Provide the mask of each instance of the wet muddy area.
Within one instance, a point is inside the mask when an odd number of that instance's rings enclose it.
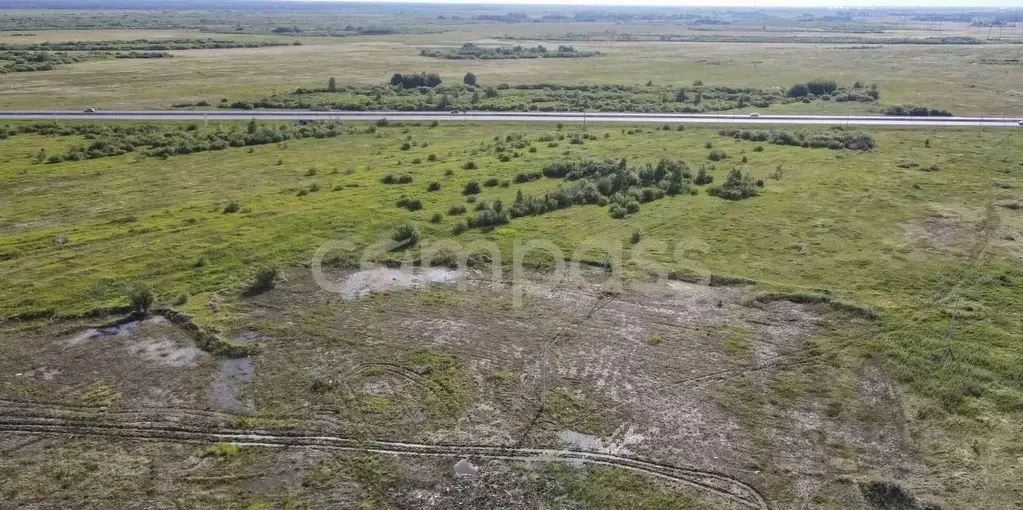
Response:
[[[216,408],[226,412],[246,414],[250,414],[256,410],[251,400],[244,399],[241,395],[244,390],[255,374],[250,358],[223,359],[214,375],[209,388],[209,395],[211,402]]]
[[[229,358],[219,360],[218,368],[214,373],[208,389],[208,399],[213,407],[224,412],[240,414],[252,414],[255,410],[255,406],[251,398],[245,396],[250,384],[255,376],[255,370],[251,357]],[[235,343],[248,344],[260,342],[262,338],[257,332],[247,331],[236,335],[232,339]]]
[[[0,331],[0,341],[18,343],[19,348],[6,350],[11,354],[0,359],[0,391],[7,396],[28,395],[39,397],[49,395],[61,402],[92,405],[99,388],[104,388],[102,404],[115,407],[185,405],[196,405],[196,379],[202,377],[212,357],[198,348],[191,337],[164,317],[154,316],[140,320],[130,320],[103,326],[90,325],[88,321],[48,324],[16,331]],[[31,380],[40,383],[34,387],[27,385]]]
[[[416,289],[432,284],[442,284],[456,282],[461,275],[458,271],[452,269],[428,267],[405,270],[383,267],[373,269],[353,272],[341,275],[336,278],[335,285],[339,288],[342,298],[348,300],[358,300],[374,294],[406,289]]]
[[[158,318],[106,327],[65,328],[62,335],[31,333],[33,350],[0,362],[0,390],[8,394],[110,399],[114,409],[138,405],[175,405],[238,415],[281,418],[312,434],[383,438],[409,442],[550,448],[633,457],[729,474],[750,482],[779,486],[784,500],[833,490],[825,473],[871,470],[894,474],[913,469],[909,443],[900,426],[898,397],[879,371],[848,376],[853,394],[863,394],[862,407],[837,412],[815,396],[789,402],[777,396],[779,386],[799,377],[833,385],[833,368],[808,358],[807,339],[826,331],[871,329],[875,323],[808,305],[780,302],[752,305],[743,289],[676,282],[625,285],[610,292],[604,274],[594,269],[583,279],[550,284],[541,273],[517,285],[444,269],[408,272],[382,269],[332,274],[344,292],[326,292],[308,276],[290,276],[279,288],[235,304],[232,342],[263,344],[263,349],[252,357],[224,358],[202,353],[180,329]],[[477,458],[452,459],[443,470],[455,479],[479,479],[487,469]],[[862,424],[855,416],[871,413],[885,418]],[[839,464],[833,460],[836,444],[846,453]]]

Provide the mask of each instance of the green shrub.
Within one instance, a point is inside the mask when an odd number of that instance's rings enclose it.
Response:
[[[401,223],[392,230],[391,239],[396,242],[401,243],[403,247],[411,246],[417,243],[421,235],[418,227],[410,223]]]
[[[240,210],[240,204],[232,199],[224,208],[223,211],[225,214],[229,214],[237,212]]]
[[[540,172],[521,172],[515,175],[514,181],[519,184],[528,182],[539,179],[543,176]]]
[[[744,175],[739,169],[732,169],[726,178],[725,182],[718,186],[714,186],[707,189],[709,195],[729,200],[740,200],[758,195],[757,184],[748,173]]]
[[[490,177],[492,178],[488,178],[484,181],[483,186],[488,187],[493,187],[498,185],[500,181],[498,178],[496,178]]]
[[[265,266],[257,270],[253,280],[248,289],[251,294],[256,294],[268,291],[274,288],[282,276],[280,269],[274,265]]]
[[[437,157],[436,154],[432,153],[427,156],[427,161],[432,162],[433,162],[437,161]]]
[[[695,185],[702,185],[709,184],[713,182],[713,176],[709,174],[705,168],[701,167],[698,172],[694,180]]]
[[[434,213],[430,218],[430,222],[435,224],[440,223],[443,221],[443,215],[440,213]]]
[[[442,185],[438,182],[434,181],[428,184],[427,191],[430,192],[435,192],[440,190]]]
[[[403,141],[400,147],[400,150],[405,151],[409,150],[411,148],[411,144],[407,141],[404,142]]]
[[[413,182],[413,178],[411,175],[405,174],[398,175],[396,176],[392,174],[387,174],[380,179],[383,184],[407,184]]]
[[[465,163],[464,163],[462,168],[466,170],[472,170],[477,168],[477,166],[475,162],[471,160],[470,160]]]
[[[224,458],[228,458],[236,456],[239,452],[239,446],[233,443],[225,443],[221,442],[210,446],[206,449],[204,455],[208,456]]]
[[[708,155],[708,159],[712,161],[720,161],[725,159],[729,156],[723,151],[717,150],[713,150]]]
[[[640,242],[642,238],[642,232],[638,229],[637,229],[632,232],[630,240],[632,244],[636,244]]]
[[[131,307],[134,312],[145,314],[148,313],[155,301],[155,297],[151,287],[143,283],[139,283],[134,285],[130,291],[128,298]]]
[[[463,189],[463,195],[474,195],[478,194],[482,192],[482,188],[478,181],[473,180],[466,183]]]
[[[412,197],[408,195],[404,195],[397,201],[396,205],[407,209],[410,211],[416,211],[422,209],[422,204],[420,200]]]
[[[448,214],[453,216],[463,214],[466,212],[466,207],[463,205],[451,205],[448,210]]]
[[[745,278],[713,274],[710,277],[709,286],[738,286],[755,285],[757,282],[753,280]]]
[[[457,221],[452,227],[452,233],[455,235],[459,235],[465,232],[468,228],[467,224],[462,221]]]
[[[309,191],[312,192],[316,192],[320,190],[320,186],[318,183],[314,182],[309,186]]]

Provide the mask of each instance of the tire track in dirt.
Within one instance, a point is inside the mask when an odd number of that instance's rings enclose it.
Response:
[[[769,510],[766,500],[755,488],[737,479],[717,472],[676,466],[633,457],[570,449],[513,447],[472,444],[432,444],[378,440],[361,440],[337,436],[317,435],[301,430],[272,431],[183,425],[175,422],[158,421],[119,422],[111,420],[101,421],[93,417],[65,417],[12,415],[0,414],[0,433],[80,437],[107,437],[142,440],[204,444],[222,442],[251,446],[337,450],[405,456],[434,457],[470,457],[516,461],[558,462],[609,466],[624,469],[703,491],[723,499],[757,510]]]

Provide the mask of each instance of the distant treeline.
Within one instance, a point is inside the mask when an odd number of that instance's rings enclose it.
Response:
[[[173,155],[220,150],[230,147],[239,147],[277,143],[293,139],[314,138],[331,138],[341,135],[341,125],[336,123],[259,124],[253,120],[246,126],[234,124],[227,130],[220,129],[200,130],[196,124],[170,128],[156,124],[126,125],[69,124],[61,125],[49,123],[24,124],[11,129],[0,129],[0,139],[20,134],[31,134],[65,136],[79,135],[87,139],[87,143],[73,146],[64,154],[51,154],[41,151],[35,156],[38,163],[56,163],[116,156],[136,152],[153,157],[165,158]]]
[[[47,71],[56,69],[61,65],[93,60],[142,58],[146,59],[171,57],[170,50],[244,48],[255,47],[299,45],[301,42],[247,42],[207,39],[170,39],[153,41],[140,39],[136,40],[52,42],[46,42],[35,44],[8,44],[0,43],[0,73]]]
[[[956,44],[960,45],[985,44],[983,40],[968,36],[916,37],[868,37],[839,35],[801,36],[795,37],[787,35],[740,35],[706,34],[697,35],[687,34],[640,34],[618,33],[566,33],[546,35],[544,39],[550,41],[625,41],[700,42],[767,44],[795,43],[818,44],[882,44],[933,45]],[[535,37],[515,36],[505,35],[502,39],[511,41],[520,40],[535,40]]]
[[[749,107],[766,108],[776,104],[819,101],[854,101],[873,102],[878,95],[876,88],[867,88],[858,83],[852,88],[843,88],[834,82],[821,80],[797,86],[796,90],[768,89],[704,85],[698,80],[689,86],[653,85],[564,85],[547,83],[487,86],[475,86],[470,84],[442,85],[440,77],[434,73],[398,74],[393,75],[389,85],[344,87],[329,83],[327,88],[312,89],[300,88],[289,94],[278,94],[253,102],[222,102],[219,107],[236,109],[267,108],[358,111],[438,111],[461,110],[494,111],[572,111],[698,113],[730,110]],[[806,94],[802,94],[802,87],[806,87]]]
[[[93,60],[102,60],[112,58],[167,58],[173,56],[165,52],[75,52],[71,53],[67,52],[29,51],[24,50],[4,51],[0,50],[0,74],[18,72],[48,71],[56,69],[61,65]]]
[[[602,53],[596,51],[588,51],[576,50],[573,46],[560,45],[552,52],[542,45],[531,47],[516,46],[488,47],[479,46],[472,43],[465,43],[458,49],[449,48],[439,49],[424,49],[420,51],[421,56],[451,59],[470,59],[487,60],[510,59],[555,58],[580,58],[598,56]]]
[[[266,41],[262,42],[203,39],[171,39],[149,40],[145,39],[129,40],[87,41],[45,42],[34,44],[8,44],[0,43],[0,51],[14,50],[63,52],[76,51],[164,51],[198,49],[248,48],[299,45],[301,42]]]

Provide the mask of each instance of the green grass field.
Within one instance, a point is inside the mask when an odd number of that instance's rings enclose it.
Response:
[[[302,265],[325,240],[349,239],[363,246],[390,235],[393,226],[406,221],[418,225],[424,240],[493,241],[510,257],[514,240],[547,239],[570,254],[581,242],[593,238],[624,242],[638,229],[645,240],[701,246],[688,257],[711,272],[754,279],[759,290],[823,293],[877,309],[884,323],[881,334],[849,344],[821,338],[822,346],[843,359],[872,359],[906,386],[906,414],[922,435],[927,460],[950,469],[969,456],[973,474],[1011,464],[1011,421],[1023,407],[1020,368],[1023,354],[1016,326],[1023,312],[1018,292],[1023,221],[1018,210],[995,205],[1016,198],[1023,183],[1023,145],[1014,131],[876,130],[877,148],[870,152],[789,147],[736,141],[708,128],[665,131],[649,126],[580,126],[443,123],[382,127],[370,134],[366,125],[349,125],[341,136],[326,140],[311,139],[157,159],[134,154],[77,162],[35,163],[40,148],[54,155],[81,141],[76,137],[15,136],[0,142],[4,208],[0,214],[0,270],[4,280],[0,316],[48,309],[62,316],[123,304],[128,287],[139,280],[153,286],[161,304],[188,297],[184,309],[204,318],[208,300],[235,301],[259,267]],[[540,171],[547,163],[584,158],[628,157],[635,163],[681,158],[694,169],[707,161],[708,143],[730,155],[710,172],[718,183],[735,166],[766,182],[762,195],[734,203],[706,195],[668,197],[643,205],[639,213],[620,220],[609,218],[606,206],[576,206],[537,217],[518,218],[491,231],[473,229],[455,237],[448,207],[467,202],[461,188],[470,180],[513,179],[517,173]],[[499,199],[510,205],[519,190],[532,195],[553,189],[560,181],[544,180],[484,189],[479,201]],[[493,152],[494,138],[520,133],[537,150],[501,163]],[[556,148],[537,141],[541,134],[576,134],[584,131],[596,136],[578,145],[562,141]],[[990,447],[975,459],[967,447],[937,448],[938,441],[967,444],[970,437]],[[646,257],[671,269],[686,269],[665,250],[652,250]],[[394,204],[402,194],[421,199],[424,208],[412,213]],[[384,174],[410,174],[411,184],[380,184]],[[644,274],[627,256],[624,271],[637,278]],[[238,213],[223,212],[230,200],[240,204]],[[444,215],[439,225],[427,221],[435,212]],[[441,183],[440,191],[427,192],[431,180]],[[400,149],[404,140],[417,142],[408,150]],[[462,169],[472,159],[479,168]]]

